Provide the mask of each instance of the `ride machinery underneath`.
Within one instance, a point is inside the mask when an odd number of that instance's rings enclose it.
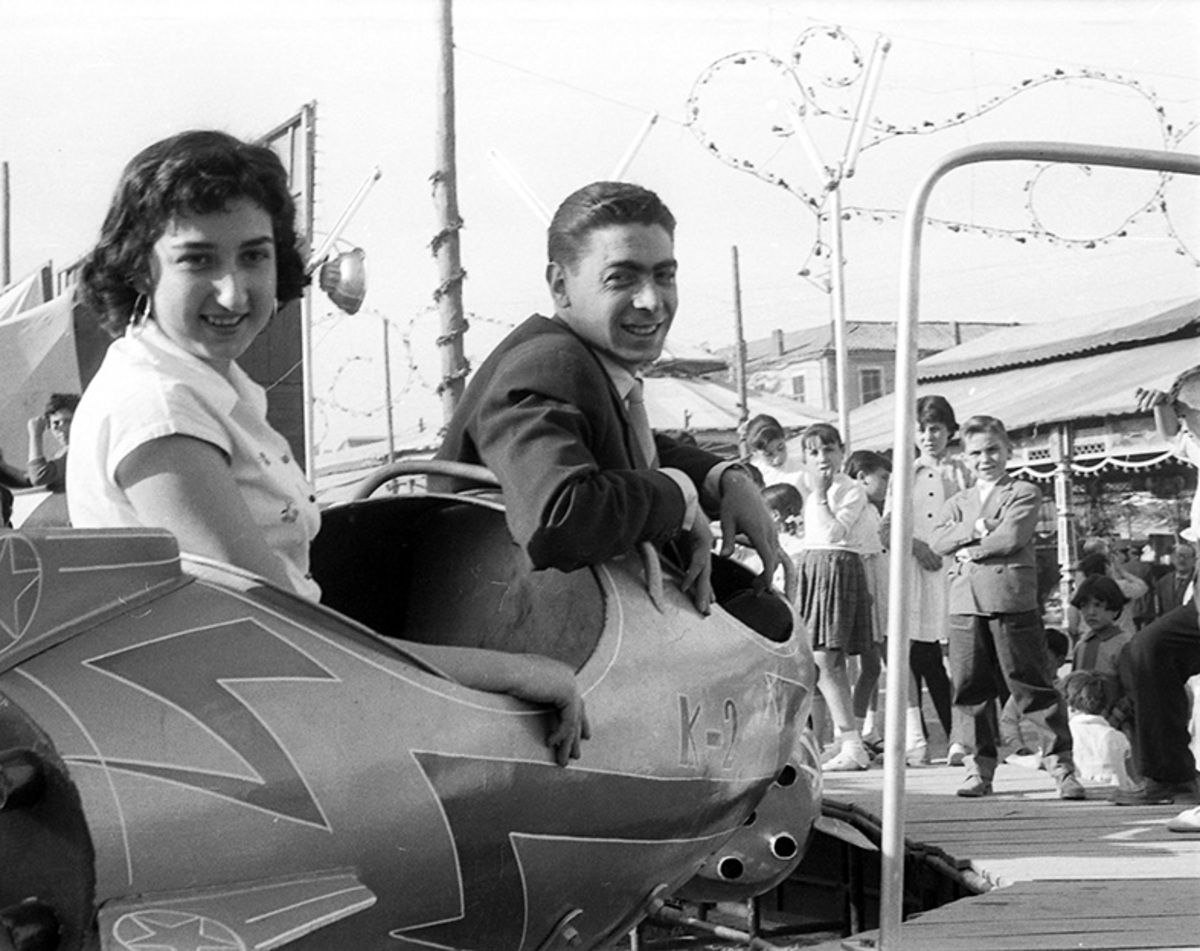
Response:
[[[637,556],[570,573],[532,571],[507,532],[499,496],[415,494],[362,499],[326,510],[312,560],[325,602],[317,607],[229,566],[180,556],[173,536],[161,531],[52,529],[0,532],[0,951],[101,948],[105,951],[464,948],[525,950],[605,947],[673,894],[713,900],[745,897],[773,887],[798,863],[820,809],[820,774],[806,722],[815,674],[803,630],[775,594],[755,595],[746,569],[718,559],[714,575],[720,606],[705,619],[671,583],[661,608],[651,603]],[[594,734],[576,764],[558,767],[544,741],[552,714],[520,701],[463,687],[422,661],[412,641],[554,655],[576,668]]]

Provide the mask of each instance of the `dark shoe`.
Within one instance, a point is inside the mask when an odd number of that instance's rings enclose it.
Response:
[[[1117,791],[1112,800],[1116,805],[1149,805],[1178,803],[1183,804],[1200,804],[1200,797],[1195,782],[1167,783],[1148,778],[1136,789]]]
[[[1059,798],[1063,800],[1083,800],[1087,798],[1085,789],[1073,773],[1068,773],[1056,778]]]
[[[967,798],[980,798],[992,794],[993,790],[992,782],[977,776],[968,776],[965,782],[956,791],[956,796]]]

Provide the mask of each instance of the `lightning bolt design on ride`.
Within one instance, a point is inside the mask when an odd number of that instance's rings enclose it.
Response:
[[[252,778],[199,771],[176,765],[97,757],[71,757],[76,761],[144,775],[202,790],[298,822],[326,829],[330,826],[310,787],[279,740],[233,685],[251,681],[338,681],[336,677],[292,645],[254,620],[242,619],[205,628],[189,630],[85,661],[88,666],[101,670],[184,712],[240,758]]]

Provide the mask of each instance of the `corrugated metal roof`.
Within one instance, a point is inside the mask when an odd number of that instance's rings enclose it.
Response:
[[[1186,298],[1067,319],[1024,325],[1003,330],[924,359],[919,366],[919,378],[923,380],[943,379],[1015,366],[1054,360],[1072,355],[1189,333],[1200,321],[1200,299]]]
[[[825,323],[817,326],[782,334],[783,355],[779,353],[779,342],[775,336],[747,341],[747,361],[752,362],[782,360],[790,362],[831,352],[834,347],[832,324]],[[925,352],[937,352],[956,346],[956,341],[969,341],[1013,325],[964,321],[955,323],[945,322],[929,322],[918,325],[919,349]],[[848,350],[895,350],[897,331],[895,322],[850,320],[845,324]],[[720,348],[717,353],[729,360],[733,359],[733,348]]]
[[[1200,363],[1200,340],[1193,336],[1060,359],[1035,365],[1015,366],[1005,370],[946,379],[922,379],[917,388],[917,396],[940,394],[949,400],[960,422],[973,414],[986,414],[998,417],[1013,432],[1058,422],[1135,415],[1135,388],[1143,387],[1167,390],[1179,373]],[[886,449],[892,446],[895,406],[893,393],[850,412],[851,441],[854,449]]]
[[[686,428],[700,432],[727,432],[736,430],[739,416],[737,391],[713,381],[672,377],[646,377],[644,383],[647,414],[654,429],[665,430]],[[750,394],[748,400],[750,417],[764,412],[773,416],[787,429],[800,428],[819,421],[831,421],[837,414],[786,397],[768,394]]]

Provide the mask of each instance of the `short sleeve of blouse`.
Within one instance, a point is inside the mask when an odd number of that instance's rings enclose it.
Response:
[[[173,435],[189,436],[214,445],[228,458],[233,448],[228,431],[221,423],[222,415],[213,398],[219,394],[208,394],[180,381],[165,382],[160,378],[146,381],[146,386],[126,386],[122,397],[111,407],[108,415],[109,437],[105,466],[107,477],[115,483],[117,466],[134,450],[155,439]]]

